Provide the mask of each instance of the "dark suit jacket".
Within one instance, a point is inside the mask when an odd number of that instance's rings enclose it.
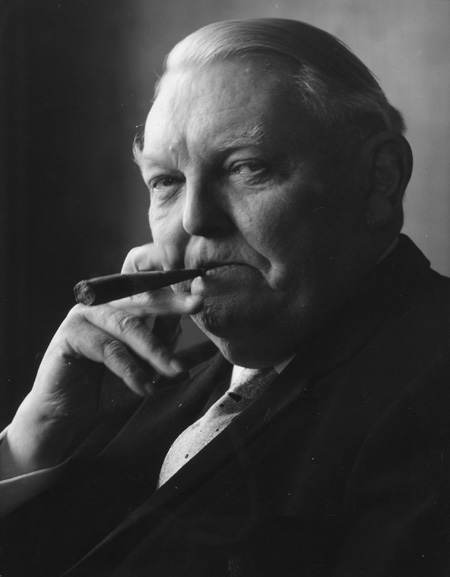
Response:
[[[190,379],[162,390],[157,397],[134,403],[122,414],[102,426],[75,456],[58,485],[10,515],[3,524],[3,577],[60,576],[67,570],[70,577],[226,577],[379,577],[450,576],[450,281],[431,271],[427,260],[406,237],[401,237],[398,248],[373,270],[358,293],[317,338],[313,339],[264,394],[160,489],[155,491],[160,465],[173,439],[209,407],[228,385],[231,367],[209,344],[195,352]]]

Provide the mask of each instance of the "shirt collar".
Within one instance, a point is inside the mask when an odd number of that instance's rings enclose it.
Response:
[[[295,356],[295,354],[281,362],[275,365],[274,366],[275,371],[279,374],[284,370],[293,359]],[[231,382],[232,382],[236,381],[245,367],[242,367],[237,365],[233,365],[233,368],[231,378]]]

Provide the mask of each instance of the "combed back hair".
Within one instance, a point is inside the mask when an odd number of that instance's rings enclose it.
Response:
[[[399,111],[390,104],[373,74],[342,42],[332,35],[311,25],[299,21],[267,18],[263,19],[233,20],[220,22],[208,25],[191,34],[176,45],[166,58],[164,73],[156,88],[156,96],[166,73],[193,67],[202,67],[218,61],[244,59],[256,55],[266,55],[270,58],[282,59],[286,64],[289,75],[298,91],[300,102],[313,118],[329,129],[347,127],[362,137],[379,130],[389,130],[401,133],[405,132],[405,124]]]

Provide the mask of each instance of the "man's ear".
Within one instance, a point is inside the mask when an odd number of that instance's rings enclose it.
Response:
[[[402,135],[391,131],[385,131],[370,137],[364,144],[361,151],[362,159],[368,184],[366,203],[366,218],[368,226],[373,229],[383,228],[397,220],[402,214],[402,201],[405,190],[411,176],[413,161],[410,145]]]

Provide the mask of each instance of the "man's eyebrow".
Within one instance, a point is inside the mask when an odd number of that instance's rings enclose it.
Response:
[[[256,146],[264,144],[265,132],[262,124],[253,124],[244,127],[243,129],[228,137],[221,137],[216,146],[216,150],[221,151],[227,151],[234,148],[249,146]],[[142,169],[145,163],[149,163],[156,162],[156,158],[151,154],[143,152],[143,137],[140,138],[136,138],[133,145],[133,154],[134,162]]]
[[[136,142],[133,146],[133,160],[138,166],[142,172],[144,168],[155,165],[158,166],[165,163],[158,155],[150,152],[144,152],[144,149],[142,145]]]
[[[133,156],[134,162],[140,167],[141,171],[145,165],[159,164],[157,157],[153,155],[148,153],[144,153],[142,149],[133,149]]]
[[[247,126],[242,130],[232,136],[221,139],[220,140],[217,145],[218,150],[228,150],[233,148],[237,148],[245,146],[263,145],[265,134],[263,126],[260,124]]]

